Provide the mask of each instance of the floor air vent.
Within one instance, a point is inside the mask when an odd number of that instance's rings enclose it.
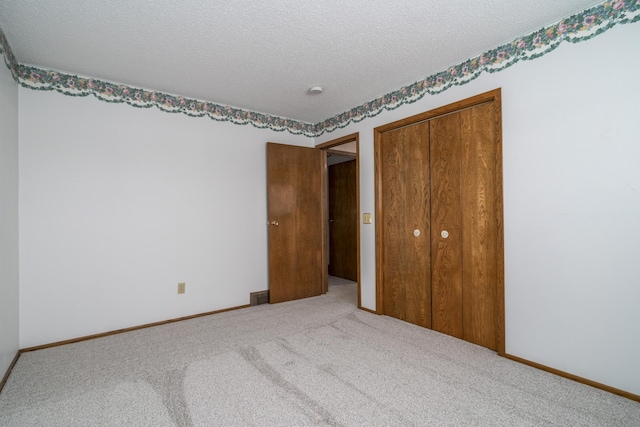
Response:
[[[252,306],[264,304],[269,303],[269,290],[264,290],[266,291],[262,291],[250,293],[250,305]]]

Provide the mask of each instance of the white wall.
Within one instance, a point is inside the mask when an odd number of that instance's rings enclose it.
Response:
[[[537,60],[517,64],[502,72],[483,75],[470,83],[421,100],[318,138],[316,144],[360,131],[361,212],[374,212],[373,127],[501,87],[503,97],[503,115],[506,320],[506,347],[507,353],[637,394],[640,390],[640,197],[640,121],[637,116],[640,81],[635,75],[640,66],[640,23],[617,27],[589,41],[577,44],[564,44],[555,51]],[[361,225],[362,305],[375,310],[375,233],[373,225]]]
[[[81,98],[20,88],[20,344],[22,348],[178,317],[248,304],[250,292],[267,289],[266,196],[266,141],[313,146],[311,138],[173,114],[99,101],[92,97]],[[177,283],[185,281],[186,294],[177,295]]]
[[[1,380],[19,349],[19,282],[18,257],[18,85],[13,79],[10,72],[4,63],[0,63],[0,378]],[[4,62],[1,54],[0,61]]]

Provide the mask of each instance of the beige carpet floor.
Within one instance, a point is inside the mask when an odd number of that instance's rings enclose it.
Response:
[[[427,426],[640,426],[640,404],[503,358],[487,349],[388,317],[357,310],[355,283],[334,278],[327,295],[287,303],[259,306],[23,354],[19,360],[0,395],[0,426]]]

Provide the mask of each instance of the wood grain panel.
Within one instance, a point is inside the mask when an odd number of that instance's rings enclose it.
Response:
[[[430,225],[428,167],[429,158],[428,143],[428,123],[421,123],[386,133],[381,136],[380,147],[381,178],[384,183],[384,189],[381,193],[381,206],[382,214],[380,219],[384,244],[381,257],[384,306],[383,310],[385,314],[419,325],[427,327],[431,326],[430,275]],[[419,236],[414,236],[414,230],[419,230]]]
[[[496,318],[497,306],[496,281],[498,274],[496,252],[498,248],[497,216],[497,189],[495,184],[496,162],[496,136],[494,110],[494,104],[488,103],[460,112],[462,123],[462,159],[463,181],[462,185],[463,251],[463,309],[464,339],[490,349],[497,350]]]
[[[430,238],[431,232],[429,174],[429,122],[423,122],[398,130],[405,138],[404,179],[407,184],[405,191],[406,203],[405,221],[406,257],[406,320],[411,323],[425,327],[431,327],[431,246]],[[418,237],[413,233],[418,230]]]
[[[275,303],[318,295],[322,293],[323,272],[325,268],[323,253],[323,243],[322,174],[323,160],[321,150],[311,148],[267,143],[268,218],[269,280],[270,302]]]
[[[496,268],[496,328],[495,332],[496,336],[496,349],[499,355],[503,356],[506,354],[505,333],[504,268],[504,230],[503,197],[503,167],[502,134],[502,114],[501,91],[497,89],[492,103],[494,109],[493,113],[495,137],[495,163],[494,176],[496,200],[495,210],[496,232],[496,243],[497,243],[495,256]]]
[[[430,120],[430,141],[431,163],[430,170],[432,203],[431,201],[432,234],[431,238],[432,268],[432,329],[459,338],[463,338],[462,294],[463,290],[462,272],[461,181],[461,115],[457,113]],[[445,238],[440,234],[445,229],[450,235]]]
[[[328,177],[329,233],[329,275],[343,278],[357,282],[357,230],[358,224],[356,180],[356,159],[328,167]]]
[[[406,187],[403,169],[405,142],[401,132],[390,132],[381,136],[380,143],[380,175],[384,185],[380,200],[382,211],[377,223],[380,228],[384,244],[382,248],[381,258],[382,284],[384,305],[382,309],[382,313],[402,320],[406,320],[405,273],[406,264],[405,247],[406,243],[404,238],[406,201],[405,195]]]

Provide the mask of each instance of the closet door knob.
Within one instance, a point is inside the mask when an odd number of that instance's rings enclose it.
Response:
[[[421,233],[420,230],[416,229],[413,232],[413,233],[415,237],[419,237]]]
[[[449,232],[446,230],[442,230],[441,233],[441,237],[446,239],[447,238],[449,237]]]

